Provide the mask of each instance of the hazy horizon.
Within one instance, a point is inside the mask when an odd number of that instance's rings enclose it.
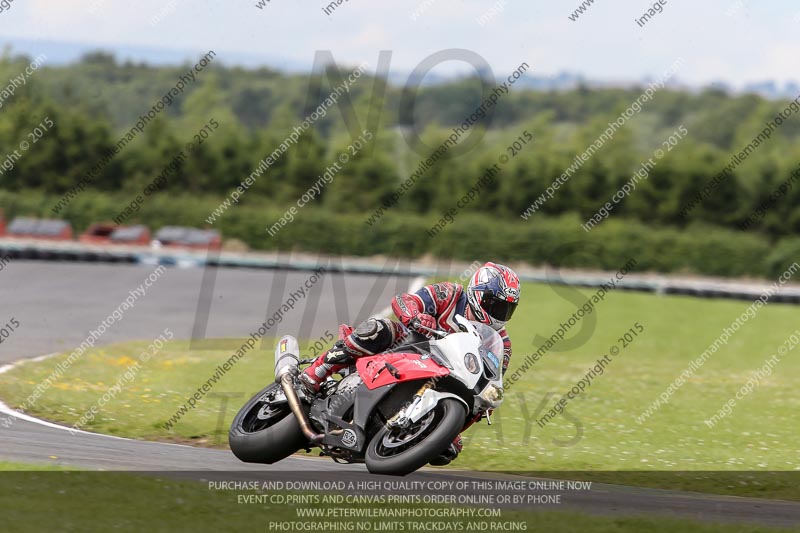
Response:
[[[468,48],[486,59],[498,76],[524,61],[534,66],[531,76],[544,77],[570,72],[595,81],[630,82],[657,77],[680,56],[687,62],[676,78],[693,87],[722,82],[736,88],[772,80],[781,85],[798,79],[794,71],[786,68],[800,53],[800,45],[792,36],[800,25],[800,8],[785,0],[777,0],[767,5],[756,5],[747,0],[712,0],[702,5],[688,5],[669,0],[659,15],[640,28],[635,21],[650,4],[629,0],[609,4],[598,0],[574,21],[568,18],[581,2],[576,0],[558,5],[530,4],[520,5],[510,0],[480,1],[422,0],[401,6],[367,4],[362,0],[348,0],[326,15],[321,8],[329,2],[288,3],[284,0],[264,0],[260,10],[252,0],[231,7],[206,2],[144,0],[134,5],[122,5],[112,0],[62,0],[57,4],[44,0],[15,1],[0,16],[5,43],[55,42],[73,46],[83,44],[117,53],[129,50],[168,50],[167,54],[214,49],[223,63],[270,67],[292,71],[308,71],[318,50],[330,50],[338,63],[355,64],[367,61],[374,70],[380,50],[393,50],[391,72],[409,72],[431,53],[447,48]],[[440,77],[469,71],[464,63],[448,62],[431,71]]]

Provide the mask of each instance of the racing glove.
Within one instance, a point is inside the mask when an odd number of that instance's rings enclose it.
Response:
[[[436,321],[434,317],[428,314],[420,313],[411,320],[408,325],[410,329],[417,331],[422,334],[427,336],[430,334],[425,330],[420,328],[420,326],[431,329],[437,329],[437,325]]]

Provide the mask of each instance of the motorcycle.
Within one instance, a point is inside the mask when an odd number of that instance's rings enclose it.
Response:
[[[288,335],[280,339],[275,350],[275,381],[257,394],[244,405],[233,420],[229,434],[230,450],[243,462],[274,464],[303,448],[308,451],[315,447],[338,463],[364,463],[371,473],[404,476],[424,466],[444,451],[459,433],[484,416],[491,423],[490,415],[503,401],[502,370],[503,343],[499,334],[489,326],[457,316],[456,321],[461,331],[451,333],[420,327],[430,338],[414,332],[403,344],[378,355],[361,357],[340,373],[341,379],[328,378],[315,396],[308,393],[298,380],[300,365],[312,363],[313,359],[300,360],[298,340]]]

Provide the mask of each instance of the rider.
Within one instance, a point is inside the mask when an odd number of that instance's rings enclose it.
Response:
[[[403,325],[388,319],[369,318],[354,329],[343,325],[340,329],[340,339],[301,374],[300,379],[311,392],[318,392],[322,382],[334,373],[352,364],[354,358],[381,353],[404,339],[408,332],[407,328],[426,334],[425,328],[443,330],[449,332],[460,331],[454,319],[455,315],[461,315],[468,319],[486,324],[497,330],[502,338],[504,346],[503,371],[507,369],[511,355],[511,343],[505,328],[506,321],[510,319],[519,302],[520,286],[518,277],[509,267],[488,261],[474,273],[466,289],[458,284],[447,282],[436,283],[424,287],[416,292],[397,295],[392,302],[392,310]],[[430,464],[444,465],[455,459],[462,449],[460,434],[443,454]]]

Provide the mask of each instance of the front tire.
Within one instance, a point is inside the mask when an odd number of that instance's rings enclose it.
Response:
[[[367,468],[371,473],[403,476],[415,471],[428,463],[450,444],[464,425],[466,410],[462,403],[452,398],[443,398],[429,414],[418,422],[409,430],[391,429],[384,426],[374,435],[367,447],[365,459]]]
[[[233,421],[229,433],[229,446],[234,455],[243,462],[272,464],[285,458],[307,445],[308,441],[304,436],[297,420],[286,403],[272,406],[261,398],[281,386],[274,383],[265,388],[248,401],[239,411]]]

